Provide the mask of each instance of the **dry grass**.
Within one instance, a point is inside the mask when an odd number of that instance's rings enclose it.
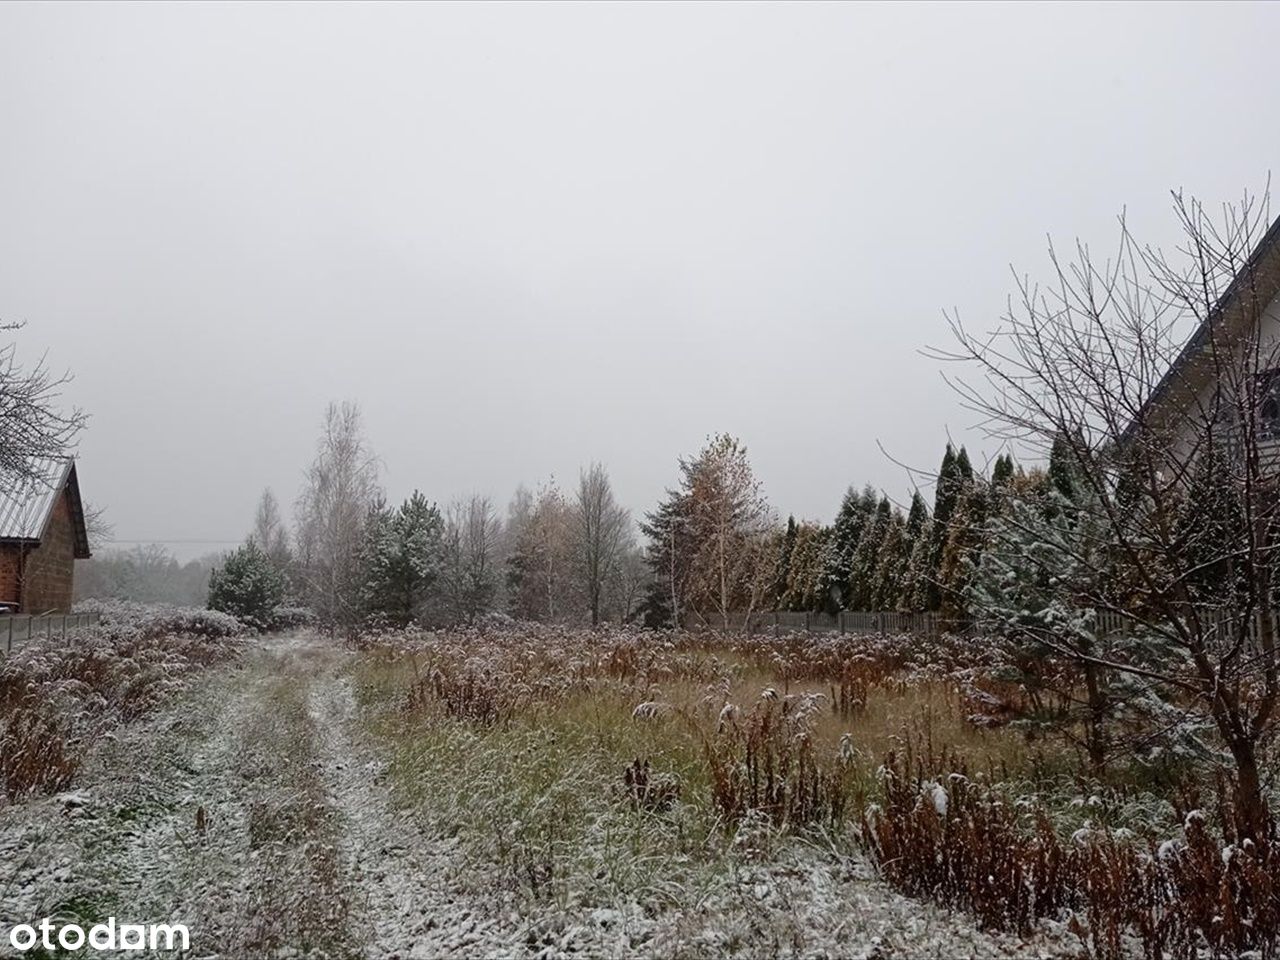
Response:
[[[140,605],[116,606],[100,627],[66,639],[37,640],[0,661],[0,787],[11,801],[36,791],[54,792],[72,785],[89,745],[112,727],[138,719],[186,687],[193,672],[238,655],[243,643],[233,636],[243,629],[230,617],[166,608],[153,612]]]
[[[1030,931],[1037,920],[1070,914],[1070,924],[1091,957],[1116,958],[1138,953],[1152,960],[1192,960],[1197,957],[1275,956],[1280,942],[1280,888],[1274,879],[1280,860],[1272,844],[1226,844],[1213,836],[1204,813],[1193,811],[1186,817],[1179,840],[1136,842],[1126,830],[1082,829],[1064,840],[1041,805],[1012,801],[1000,784],[972,776],[955,755],[930,753],[890,757],[882,769],[883,799],[863,814],[863,839],[886,879],[903,892],[973,912],[986,926]]]
[[[1271,850],[1224,846],[1194,819],[1178,832],[1173,801],[1151,794],[1139,769],[1106,785],[1078,779],[1079,760],[1065,744],[1005,724],[1023,692],[1000,681],[999,667],[975,641],[787,636],[753,638],[522,626],[451,633],[397,633],[367,639],[358,674],[362,702],[390,750],[399,797],[441,833],[457,837],[490,882],[524,904],[592,906],[630,900],[655,911],[700,900],[738,862],[771,858],[783,844],[817,842],[826,850],[865,850],[890,884],[911,895],[971,911],[986,926],[1029,931],[1044,918],[1068,919],[1092,956],[1272,953],[1277,933]]]

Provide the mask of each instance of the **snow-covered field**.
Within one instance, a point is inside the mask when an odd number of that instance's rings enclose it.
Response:
[[[111,915],[121,922],[180,922],[191,928],[193,956],[562,956],[772,955],[914,957],[1059,956],[1076,952],[1071,938],[1047,931],[1030,941],[979,931],[970,918],[904,898],[878,882],[862,861],[796,842],[763,865],[745,861],[691,901],[658,911],[623,901],[615,909],[576,909],[569,903],[550,903],[533,912],[487,881],[461,853],[460,840],[430,835],[426,819],[395,804],[380,746],[361,723],[348,672],[351,653],[312,633],[261,639],[239,662],[213,668],[170,705],[98,744],[72,792],[0,806],[0,931],[50,915],[87,925]]]

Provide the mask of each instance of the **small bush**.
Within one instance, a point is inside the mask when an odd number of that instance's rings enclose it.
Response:
[[[271,559],[251,540],[225,556],[221,565],[213,570],[210,576],[208,603],[210,609],[227,613],[257,629],[268,629],[272,624],[273,613],[284,597],[285,580]]]

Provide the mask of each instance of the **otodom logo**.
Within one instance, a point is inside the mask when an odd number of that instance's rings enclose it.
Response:
[[[86,947],[96,951],[186,951],[190,949],[188,928],[183,924],[118,924],[115,918],[111,917],[86,929],[74,923],[60,924],[47,916],[37,924],[17,924],[9,930],[8,944],[21,954],[39,948],[49,951],[59,948],[73,952]]]

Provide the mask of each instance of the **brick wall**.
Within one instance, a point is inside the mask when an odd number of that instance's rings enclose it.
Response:
[[[49,611],[69,612],[72,602],[75,541],[69,493],[64,490],[55,504],[50,522],[40,545],[26,554],[23,575],[21,609],[23,613],[37,614]]]
[[[10,544],[2,544],[0,548],[0,601],[8,603],[15,603],[19,601],[19,557],[21,546]]]

